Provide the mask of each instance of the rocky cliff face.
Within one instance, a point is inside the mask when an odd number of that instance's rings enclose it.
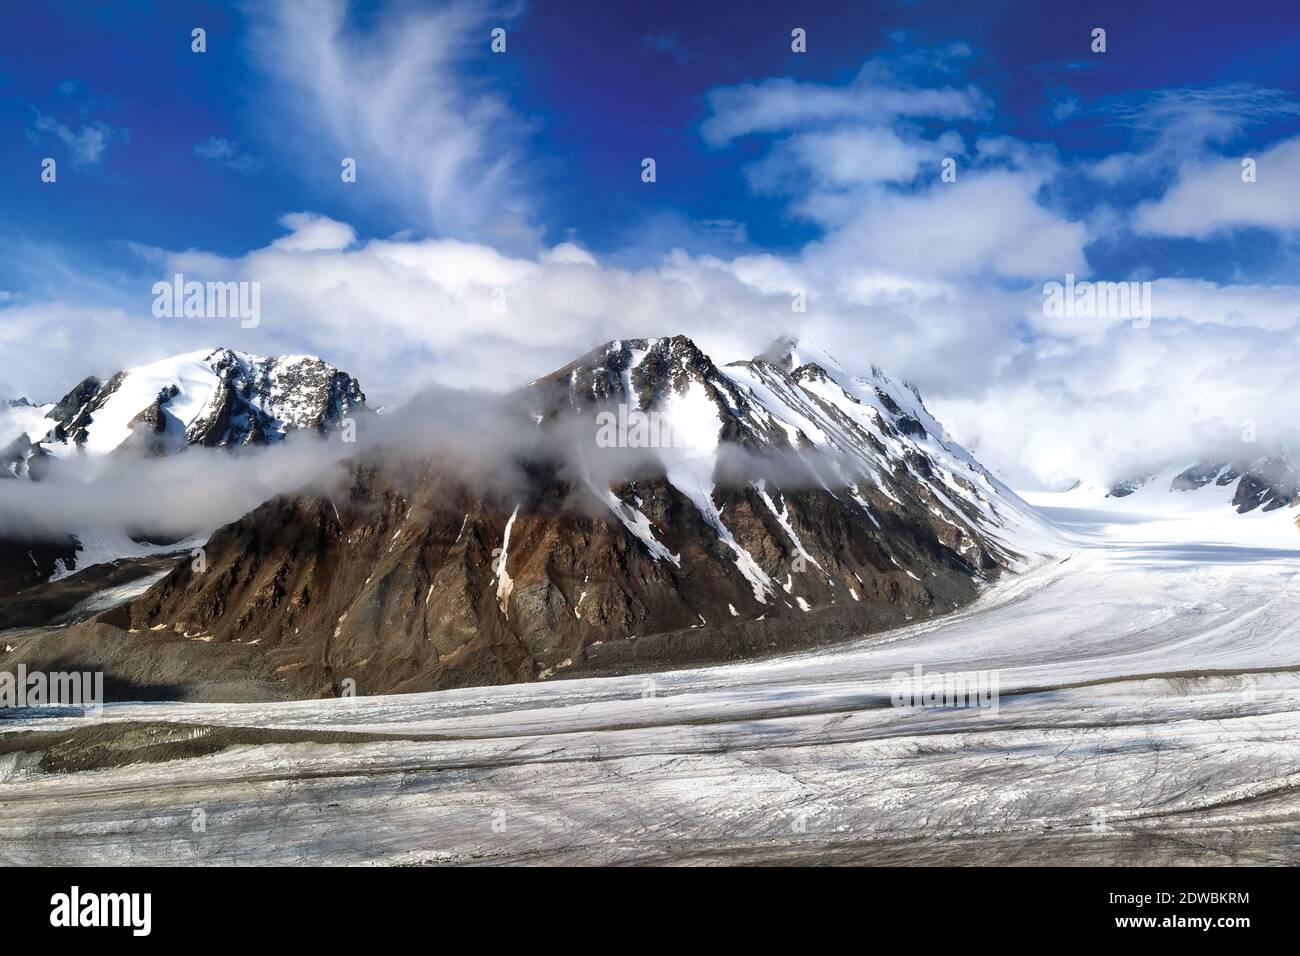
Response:
[[[0,533],[0,594],[7,596],[16,594],[26,588],[44,582],[63,568],[72,567],[75,560],[77,542],[70,534],[54,537],[43,535],[39,537],[12,532]]]
[[[195,641],[252,644],[268,671],[299,694],[337,693],[350,678],[362,693],[462,686],[731,658],[843,638],[950,611],[972,598],[983,583],[1032,557],[1036,521],[1027,508],[945,435],[913,390],[880,374],[855,377],[829,357],[784,341],[755,359],[719,368],[687,338],[611,342],[514,395],[518,415],[565,454],[519,462],[524,480],[503,488],[488,475],[467,478],[433,457],[370,454],[352,464],[347,483],[330,494],[279,497],[218,532],[206,546],[203,569],[184,563],[140,598],[103,619],[142,636],[161,629]]]

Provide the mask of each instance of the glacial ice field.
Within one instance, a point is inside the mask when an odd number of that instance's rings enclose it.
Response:
[[[581,679],[414,695],[250,705],[115,704],[97,716],[5,720],[0,730],[44,731],[102,725],[111,749],[113,724],[147,727],[146,733],[201,737],[226,727],[275,731],[268,742],[237,742],[209,756],[54,774],[35,770],[18,754],[0,755],[0,864],[874,863],[1295,864],[1300,858],[1300,541],[1292,510],[1236,515],[1221,502],[1154,492],[1116,501],[1082,490],[1029,497],[1061,530],[1055,557],[991,588],[973,605],[951,615],[815,651],[744,663],[621,678]],[[895,706],[898,677],[922,672],[996,680],[996,706]],[[350,739],[294,741],[303,732],[347,732]]]

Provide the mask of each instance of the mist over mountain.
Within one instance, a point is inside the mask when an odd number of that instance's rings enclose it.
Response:
[[[949,437],[913,388],[874,368],[860,375],[817,347],[785,336],[754,357],[720,366],[685,336],[612,341],[512,393],[430,388],[375,415],[338,398],[360,395],[359,384],[316,360],[248,360],[219,350],[125,371],[106,384],[83,383],[61,404],[50,440],[61,453],[40,473],[7,482],[0,522],[12,540],[75,536],[95,543],[74,562],[79,571],[127,538],[159,550],[183,535],[202,545],[199,566],[183,560],[156,585],[103,620],[132,631],[163,628],[207,641],[252,643],[282,666],[286,655],[302,662],[293,684],[299,693],[318,691],[347,670],[389,689],[533,678],[562,672],[754,653],[759,647],[825,641],[844,628],[870,628],[956,609],[1003,572],[1033,565],[1053,536],[1039,517]],[[250,367],[319,369],[294,391],[261,390],[244,414],[229,414],[233,380],[247,382]],[[307,408],[306,426],[265,429],[255,411]],[[134,394],[130,407],[159,396],[134,417],[112,405]],[[172,372],[198,368],[197,380]]]

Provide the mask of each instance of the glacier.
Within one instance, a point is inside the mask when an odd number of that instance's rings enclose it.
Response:
[[[730,863],[1296,863],[1300,856],[1300,647],[1297,642],[1300,535],[1289,513],[1239,516],[1216,501],[1193,509],[1186,498],[1119,501],[1078,491],[1024,496],[1055,524],[1057,548],[1051,560],[989,588],[974,604],[952,614],[824,649],[738,664],[623,677],[578,679],[408,695],[245,705],[109,704],[98,718],[32,716],[4,721],[2,740],[67,728],[196,739],[234,729],[282,734],[286,742],[236,743],[206,755],[62,773],[37,771],[28,752],[0,751],[0,862],[49,864]],[[890,700],[891,676],[920,664],[929,672],[997,672],[1001,698],[997,709],[897,709]],[[306,731],[353,734],[355,739],[292,740]]]

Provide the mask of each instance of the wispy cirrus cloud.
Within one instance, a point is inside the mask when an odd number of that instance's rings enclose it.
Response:
[[[716,88],[705,96],[709,114],[699,128],[707,145],[719,149],[744,136],[756,134],[778,135],[854,125],[879,127],[922,118],[956,121],[984,121],[992,115],[993,101],[977,86],[960,82],[958,65],[973,54],[969,47],[959,42],[941,48],[888,53],[867,61],[847,84],[805,82],[785,77]]]
[[[98,121],[83,122],[79,129],[75,130],[56,118],[35,110],[35,117],[31,127],[38,138],[52,139],[60,143],[67,151],[68,158],[74,166],[82,167],[96,165],[101,162],[109,145],[113,142],[125,140],[128,136],[125,130],[115,128]]]
[[[1233,83],[1211,87],[1185,87],[1145,91],[1105,99],[1098,104],[1097,109],[1115,120],[1151,137],[1174,138],[1185,147],[1226,142],[1251,127],[1294,118],[1300,114],[1300,103],[1292,93],[1245,83]]]
[[[81,168],[98,165],[103,161],[109,146],[115,142],[127,142],[130,138],[128,130],[110,125],[99,118],[100,114],[114,105],[112,98],[93,95],[82,80],[68,79],[60,82],[55,89],[56,102],[51,110],[44,110],[34,104],[29,105],[34,119],[26,132],[30,140],[46,143],[58,142],[66,152],[66,156],[73,166]]]
[[[244,175],[252,175],[263,169],[263,162],[234,141],[220,137],[212,137],[192,147],[194,155],[200,159],[213,165]]]
[[[519,142],[532,128],[488,82],[475,79],[474,63],[489,55],[490,33],[519,12],[515,5],[454,2],[436,7],[388,4],[381,17],[358,19],[343,0],[327,0],[311,5],[277,0],[248,6],[251,60],[271,81],[269,110],[274,124],[296,132],[307,162],[338,170],[340,157],[355,157],[360,172],[397,206],[416,216],[415,224],[443,235],[481,235],[507,241],[532,240],[533,202],[528,194],[528,168]],[[324,163],[318,144],[328,150],[332,163]]]
[[[717,89],[708,95],[710,115],[700,127],[706,142],[715,147],[725,146],[740,137],[756,133],[775,133],[846,121],[877,122],[904,117],[933,117],[949,119],[979,119],[988,113],[992,103],[975,87],[937,89],[908,87],[880,83],[866,71],[849,87],[804,83],[787,78],[776,78],[755,83]]]

